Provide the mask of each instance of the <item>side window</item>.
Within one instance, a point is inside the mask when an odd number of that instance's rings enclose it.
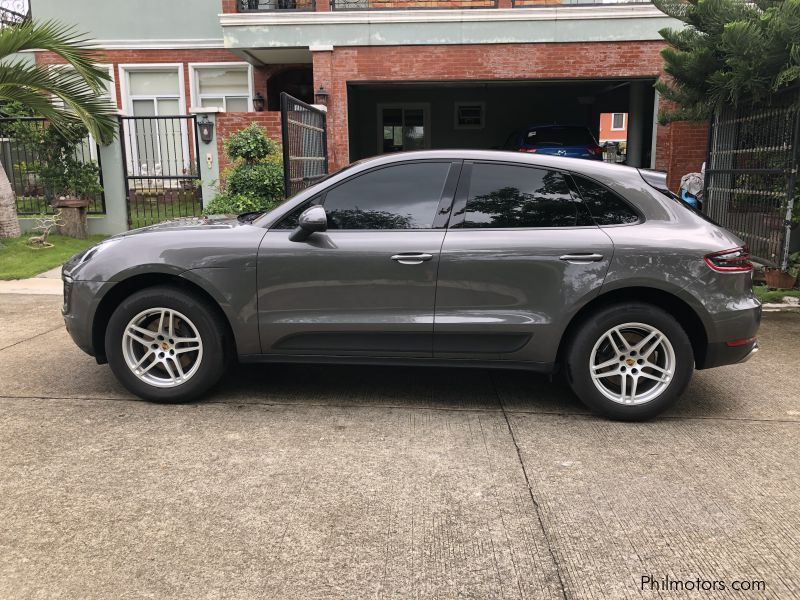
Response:
[[[574,175],[574,178],[584,202],[597,225],[614,225],[635,223],[639,221],[639,217],[631,207],[615,193],[601,185],[588,179]]]
[[[321,196],[317,196],[312,199],[303,203],[282,218],[277,224],[272,227],[272,229],[295,229],[299,224],[299,217],[305,210],[314,205],[320,204],[321,200]]]
[[[327,192],[323,205],[327,213],[329,229],[431,229],[450,166],[450,162],[423,162],[388,166],[359,176],[343,183]]]
[[[463,228],[567,227],[576,225],[578,213],[576,204],[562,173],[538,168],[495,164],[479,163],[473,166]]]

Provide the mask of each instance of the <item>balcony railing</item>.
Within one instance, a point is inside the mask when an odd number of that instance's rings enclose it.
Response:
[[[331,0],[331,10],[397,10],[420,9],[461,9],[484,8],[497,8],[498,0]]]
[[[330,0],[330,10],[348,11],[367,10],[403,10],[426,9],[489,9],[498,7],[500,0]],[[315,0],[238,0],[239,12],[298,11],[313,11],[317,9]],[[518,8],[568,6],[606,6],[632,4],[650,4],[652,0],[512,0],[504,5]]]
[[[239,0],[238,6],[239,12],[255,12],[278,11],[315,11],[315,0]]]
[[[637,4],[651,4],[651,0],[610,0],[606,1],[602,0],[512,0],[512,6],[516,8],[523,8],[547,6],[605,6],[614,5]]]
[[[27,0],[0,0],[0,27],[12,26],[21,24],[29,18],[29,8]]]

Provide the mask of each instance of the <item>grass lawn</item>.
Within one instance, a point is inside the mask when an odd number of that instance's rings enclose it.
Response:
[[[51,248],[34,249],[26,245],[26,240],[31,236],[25,233],[20,239],[0,239],[0,280],[21,279],[32,277],[60,265],[73,255],[107,237],[102,235],[91,236],[86,241],[57,235],[51,235],[48,240],[55,246]]]
[[[771,290],[764,285],[754,286],[754,291],[761,302],[770,303],[777,303],[781,302],[783,298],[788,296],[793,297],[800,297],[800,290]]]

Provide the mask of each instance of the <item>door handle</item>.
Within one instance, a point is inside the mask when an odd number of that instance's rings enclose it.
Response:
[[[576,264],[582,264],[592,262],[597,262],[603,259],[603,255],[595,253],[577,253],[575,254],[566,254],[559,257],[560,260]]]
[[[412,265],[416,265],[432,259],[433,255],[425,253],[402,253],[391,256],[391,260],[401,264]]]

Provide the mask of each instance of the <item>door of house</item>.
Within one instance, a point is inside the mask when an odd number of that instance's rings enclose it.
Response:
[[[415,103],[413,104],[378,104],[378,145],[377,150],[379,154],[393,152],[430,149],[430,105],[423,103]]]

